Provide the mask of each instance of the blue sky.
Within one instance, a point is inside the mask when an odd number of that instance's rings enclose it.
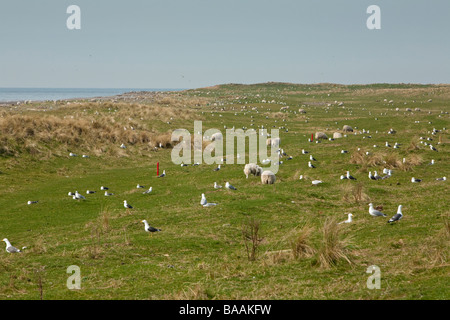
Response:
[[[257,0],[130,0],[126,1],[98,0],[16,0],[12,1],[0,0],[0,87],[191,88],[227,83],[255,83],[273,81],[300,83],[330,82],[347,84],[354,83],[450,83],[450,0],[421,1],[409,0],[320,0],[316,1],[282,0],[275,1]],[[381,8],[381,30],[370,30],[366,28],[367,7],[374,4]],[[67,30],[67,7],[74,4],[81,8],[81,30]]]

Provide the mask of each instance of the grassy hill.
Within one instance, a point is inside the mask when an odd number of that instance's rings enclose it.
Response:
[[[0,299],[448,299],[450,285],[448,255],[450,236],[448,182],[434,179],[449,175],[449,136],[450,86],[401,84],[354,85],[266,83],[251,85],[231,84],[171,93],[132,93],[101,99],[33,103],[0,107],[0,239],[7,238],[18,248],[27,247],[20,255],[0,251]],[[204,131],[214,127],[225,133],[224,127],[280,129],[281,147],[293,160],[282,159],[275,185],[262,185],[259,177],[245,178],[242,165],[223,163],[221,171],[213,172],[216,165],[182,166],[172,164],[170,135],[173,129],[184,128],[193,133],[194,120],[202,120]],[[67,290],[67,268],[73,264],[81,268],[82,290]],[[373,264],[381,269],[381,289],[368,290],[366,269]],[[348,135],[342,138],[313,144],[306,140],[318,130],[332,137],[335,131]],[[252,249],[251,241],[243,235],[253,227],[259,228],[253,238],[258,244],[255,259],[249,259],[247,248]],[[368,171],[381,173],[385,167],[393,170],[392,178],[376,181],[368,179]],[[387,217],[371,217],[368,212],[369,202],[382,207]],[[143,218],[162,231],[151,236],[144,231]],[[403,219],[393,225],[386,222],[403,205]],[[202,192],[217,207],[205,208],[199,205]],[[224,187],[226,181],[237,187],[236,191],[212,188],[215,181]],[[317,159],[315,169],[308,168],[309,155],[301,154],[304,148]],[[76,191],[83,193],[87,200],[76,201],[66,194]],[[168,174],[163,178],[156,178],[156,163]],[[143,195],[137,183],[154,189],[151,194]],[[338,179],[348,170],[358,181]],[[108,186],[114,195],[106,198],[99,186]],[[346,212],[354,215],[353,223],[336,225],[347,218]],[[385,147],[385,141],[401,144],[399,149]],[[432,151],[419,141],[431,142],[439,151]],[[341,132],[344,125],[353,126],[354,133]],[[122,201],[127,200],[134,208],[127,212]],[[318,178],[324,182],[316,187],[310,183]],[[422,183],[410,183],[411,177],[423,179]],[[38,204],[26,205],[29,200],[38,200]],[[86,196],[88,188],[97,192]],[[433,127],[441,131],[432,136]],[[392,127],[396,134],[387,134]]]

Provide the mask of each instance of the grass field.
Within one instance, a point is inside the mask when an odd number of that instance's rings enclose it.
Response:
[[[387,84],[346,86],[329,84],[305,85],[267,83],[251,85],[225,85],[180,92],[150,94],[133,93],[109,99],[33,103],[0,108],[0,239],[7,238],[18,248],[27,247],[22,253],[10,254],[3,249],[0,253],[0,299],[450,299],[450,270],[448,260],[450,234],[448,181],[434,180],[449,175],[449,139],[450,85],[391,85]],[[259,177],[244,178],[243,165],[224,164],[219,172],[212,171],[217,165],[181,166],[172,163],[170,133],[176,128],[186,128],[193,134],[194,119],[203,121],[203,129],[233,127],[280,129],[281,147],[293,160],[282,159],[275,185],[262,185]],[[73,264],[81,269],[81,290],[69,290],[66,285],[69,275],[66,271]],[[381,289],[367,289],[367,267],[377,265],[381,271]],[[307,142],[310,135],[319,131],[332,137],[334,132],[340,132],[348,137],[318,143]],[[249,259],[246,246],[251,250],[252,245],[242,232],[258,225],[259,229],[253,236],[257,246],[254,259]],[[385,167],[393,170],[392,178],[375,181],[368,179],[368,171],[381,173]],[[382,207],[388,217],[371,217],[368,212],[369,202]],[[399,204],[403,205],[403,220],[388,225],[387,220],[395,214]],[[163,231],[150,236],[144,230],[143,219]],[[204,208],[199,204],[202,192],[217,207]],[[237,187],[237,191],[212,188],[215,181],[224,187],[226,181]],[[301,154],[304,148],[317,159],[315,169],[308,168],[309,155]],[[66,194],[78,190],[87,200],[75,201]],[[163,178],[156,178],[156,162],[168,175]],[[143,195],[137,183],[154,189],[150,195]],[[339,179],[348,169],[357,181]],[[336,225],[347,218],[346,213],[353,213],[354,222]],[[106,198],[100,188],[106,185],[114,195]],[[122,205],[125,199],[134,207],[129,214]],[[385,141],[401,144],[399,149],[385,147]],[[439,152],[432,151],[419,141],[431,142]],[[343,125],[353,126],[354,133],[342,132]],[[324,182],[316,187],[310,183],[318,178]],[[411,183],[411,177],[423,179],[422,183]],[[27,205],[28,200],[39,200],[37,204]],[[86,196],[88,188],[97,192]],[[432,136],[433,127],[441,131]],[[69,157],[69,152],[77,153],[78,157]],[[396,134],[387,134],[392,127]]]

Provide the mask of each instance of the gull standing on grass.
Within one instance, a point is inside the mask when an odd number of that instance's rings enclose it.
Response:
[[[369,206],[369,214],[372,216],[381,216],[385,217],[386,215],[380,211],[379,211],[375,209],[374,208],[372,203],[370,203]]]
[[[150,234],[151,237],[154,232],[159,232],[163,230],[159,229],[158,229],[150,226],[146,220],[142,220],[141,222],[145,224],[144,228],[146,232],[149,232]]]
[[[38,203],[38,201],[28,201],[27,204],[29,205]]]
[[[227,189],[234,190],[238,190],[228,182],[227,181],[225,186]]]
[[[214,182],[214,187],[215,189],[219,189],[223,187],[222,186],[217,184],[218,183]]]
[[[203,205],[207,204],[207,201],[204,193],[202,193],[201,198],[200,204],[203,206]]]
[[[143,192],[143,194],[148,194],[152,192],[152,187],[149,188],[149,189]]]
[[[8,239],[6,238],[5,238],[1,241],[4,241],[6,244],[6,251],[9,253],[20,253],[21,251],[22,250],[15,248],[17,247],[12,246]]]
[[[387,222],[389,223],[396,222],[394,221],[399,221],[403,216],[402,212],[401,208],[402,210],[402,205],[399,205],[398,208],[397,213]]]
[[[313,166],[310,160],[308,163],[308,167],[311,168],[315,168],[314,164]]]
[[[79,191],[76,191],[74,197],[76,197],[74,198],[78,200],[83,199],[87,199],[82,195],[77,192]]]
[[[167,176],[166,175],[165,170],[164,169],[162,174],[157,177],[160,178]]]
[[[353,221],[352,218],[353,215],[350,213],[348,213],[348,219],[344,221],[339,223],[340,224],[347,223],[351,223]]]
[[[353,180],[357,180],[357,179],[350,175],[348,170],[346,174],[347,179]]]

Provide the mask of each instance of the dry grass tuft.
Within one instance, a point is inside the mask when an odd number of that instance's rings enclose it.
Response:
[[[294,241],[291,242],[292,252],[293,258],[297,259],[305,257],[310,257],[315,254],[315,250],[310,244],[310,238],[312,233],[314,229],[313,228],[306,225],[299,231],[299,232],[297,236]]]
[[[348,237],[343,238],[341,234],[341,230],[335,218],[327,218],[323,226],[322,231],[323,237],[322,244],[318,252],[318,263],[321,267],[326,269],[336,265],[341,261],[344,261],[351,264],[349,246],[351,242],[350,238]]]
[[[364,192],[364,188],[362,183],[358,183],[356,184],[348,185],[343,188],[344,194],[342,199],[346,202],[356,202],[354,203],[366,202],[370,200],[369,196]]]

